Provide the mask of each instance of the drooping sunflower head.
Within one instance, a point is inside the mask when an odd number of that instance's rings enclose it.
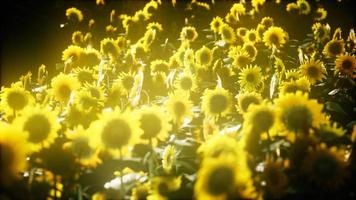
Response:
[[[266,1],[267,0],[252,0],[251,3],[251,4],[254,9],[254,11],[259,12],[260,10],[263,6]]]
[[[51,82],[51,86],[53,91],[53,94],[54,98],[64,104],[68,102],[73,91],[74,91],[80,87],[80,84],[77,78],[76,78],[71,75],[60,73],[60,74],[53,78]]]
[[[37,151],[43,147],[47,147],[54,141],[57,136],[57,131],[61,128],[57,120],[56,112],[51,110],[45,107],[34,106],[36,107],[30,107],[23,111],[22,115],[20,117],[15,119],[14,123],[20,127],[22,131],[27,132],[28,136],[27,140],[30,146],[31,150]]]
[[[301,74],[308,78],[309,82],[312,84],[314,84],[318,82],[323,80],[325,78],[326,70],[323,64],[320,60],[315,60],[311,59],[303,63],[300,67]]]
[[[231,44],[235,42],[236,38],[235,32],[234,31],[232,27],[231,27],[227,24],[223,24],[220,28],[219,33],[221,36],[222,40],[229,44]]]
[[[128,149],[126,148],[134,145],[142,134],[142,130],[140,128],[140,123],[136,116],[134,116],[132,112],[126,111],[122,113],[119,109],[116,109],[112,112],[108,113],[104,113],[100,119],[91,125],[90,130],[96,131],[97,141],[100,141],[100,145],[102,149],[113,150],[119,150],[123,151]]]
[[[164,150],[162,158],[162,166],[164,171],[168,174],[170,174],[175,164],[176,160],[176,152],[175,147],[171,145],[167,145]]]
[[[214,33],[218,33],[220,28],[221,27],[223,23],[223,19],[221,17],[217,16],[215,17],[214,17],[210,24],[210,28]]]
[[[26,158],[28,151],[28,146],[26,140],[27,135],[19,129],[13,125],[7,124],[0,122],[0,149],[1,161],[0,174],[1,172],[0,181],[0,186],[11,185],[12,181],[18,178],[21,171],[25,170],[26,166]]]
[[[66,9],[66,15],[68,20],[76,22],[80,22],[82,21],[84,17],[81,11],[78,9],[74,7],[73,7]]]
[[[293,93],[281,94],[278,99],[274,100],[277,108],[278,116],[281,125],[286,129],[293,132],[303,132],[307,135],[309,128],[314,127],[319,127],[324,118],[322,113],[323,105],[314,100],[309,99],[306,93],[303,94],[300,92]]]
[[[318,8],[316,11],[314,20],[315,19],[316,21],[320,21],[324,20],[327,16],[327,11],[323,8]]]
[[[194,76],[189,70],[185,70],[184,72],[180,73],[174,83],[175,88],[179,90],[188,91],[194,91],[197,87],[195,74]]]
[[[244,115],[244,119],[245,119],[244,123],[244,127],[247,126],[251,126],[252,130],[259,132],[259,133],[266,132],[272,128],[276,123],[276,115],[277,117],[275,110],[272,106],[272,105],[266,102],[257,105],[253,105],[249,106],[248,110]]]
[[[260,87],[262,83],[262,77],[261,68],[255,65],[256,66],[248,66],[241,70],[240,74],[239,75],[239,83],[242,89],[245,90],[250,91],[254,91]]]
[[[273,45],[276,48],[282,47],[287,41],[288,39],[288,34],[280,27],[271,26],[264,32],[263,37],[263,41],[267,47],[272,48],[273,48]]]
[[[330,190],[334,191],[341,187],[344,183],[345,179],[348,175],[347,166],[349,165],[345,159],[345,151],[338,149],[335,147],[327,148],[327,146],[323,143],[318,147],[310,150],[304,160],[302,167],[302,171],[309,181],[317,186],[321,189],[326,190]]]
[[[33,96],[27,91],[22,87],[20,82],[16,82],[18,83],[13,83],[10,88],[6,88],[2,86],[0,95],[1,99],[0,106],[1,110],[4,110],[7,115],[11,115],[15,112],[23,110],[26,107],[33,104],[34,100]]]
[[[251,196],[246,196],[242,191],[247,189],[251,173],[247,166],[246,160],[238,160],[241,159],[231,156],[225,156],[227,157],[212,158],[208,158],[204,160],[200,169],[198,172],[197,179],[194,190],[196,198],[199,199],[228,199],[251,198]]]
[[[197,31],[196,31],[195,27],[191,26],[186,26],[185,28],[184,26],[180,34],[180,37],[182,41],[187,41],[192,42],[197,39],[198,35]]]
[[[297,0],[297,4],[299,8],[299,12],[304,15],[308,15],[310,13],[311,9],[311,7],[309,3],[305,0]]]
[[[195,53],[195,57],[198,64],[205,66],[210,66],[213,59],[212,51],[208,48],[209,47],[204,46],[203,47],[196,51]]]
[[[355,56],[346,54],[344,55],[342,55],[338,56],[335,62],[335,69],[336,71],[341,73],[342,74],[348,75],[352,77],[356,71],[356,60]]]
[[[261,103],[262,102],[262,98],[260,94],[259,93],[251,92],[241,92],[236,96],[238,105],[237,106],[238,111],[242,114],[246,112],[247,112],[248,109],[250,105],[257,104],[257,105]]]
[[[174,122],[178,124],[182,123],[184,118],[190,118],[193,114],[192,109],[193,105],[191,101],[189,99],[189,95],[185,92],[177,90],[173,93],[170,94],[168,99],[166,102],[167,109],[169,113],[172,117]]]
[[[140,127],[143,132],[141,136],[141,138],[149,140],[157,139],[164,140],[168,137],[168,131],[170,131],[171,127],[169,123],[170,119],[168,114],[160,107],[156,106],[152,106],[148,107],[146,106],[141,108],[138,112],[138,118],[140,122]]]
[[[230,92],[222,88],[220,88],[216,87],[214,90],[206,89],[202,98],[202,110],[204,111],[205,115],[215,117],[228,115],[231,111],[232,101],[232,97]]]
[[[344,41],[342,40],[332,39],[325,45],[323,50],[323,54],[329,57],[335,57],[344,53],[345,52]]]

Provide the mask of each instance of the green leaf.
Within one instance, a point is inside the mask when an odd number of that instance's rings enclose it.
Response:
[[[347,115],[347,114],[344,110],[338,103],[329,101],[325,103],[326,109],[330,111],[336,112],[340,114]]]

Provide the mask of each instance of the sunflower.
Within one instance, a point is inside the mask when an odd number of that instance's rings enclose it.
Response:
[[[81,57],[84,53],[84,49],[78,46],[74,45],[69,45],[62,53],[62,61],[64,61],[70,67],[76,67],[78,66],[81,59]]]
[[[151,60],[150,66],[151,72],[161,72],[168,73],[169,69],[169,63],[167,61],[163,60],[153,60],[152,62]]]
[[[62,103],[66,104],[70,98],[73,91],[74,91],[80,87],[80,84],[78,80],[74,77],[73,76],[61,73],[60,74],[53,78],[51,82],[51,86],[53,91],[54,98]]]
[[[197,199],[242,199],[255,198],[252,196],[248,196],[245,191],[250,190],[252,186],[247,184],[250,182],[251,173],[247,165],[246,160],[238,160],[242,158],[239,158],[231,156],[223,156],[218,158],[208,158],[204,160],[200,169],[197,175],[197,181],[194,188],[195,195]]]
[[[305,0],[297,0],[297,4],[299,8],[299,12],[304,15],[308,15],[310,13],[311,9],[311,7],[309,3]]]
[[[129,95],[134,85],[135,81],[135,74],[130,72],[126,73],[127,72],[121,72],[119,75],[117,80],[116,81],[117,83],[121,85],[122,89],[124,89],[124,92],[128,95]]]
[[[162,159],[162,166],[165,173],[170,174],[175,164],[176,160],[176,151],[175,147],[171,145],[167,145],[164,150],[163,152]]]
[[[332,39],[325,45],[323,50],[323,54],[329,57],[336,57],[343,54],[345,52],[344,41],[342,40]]]
[[[210,28],[214,33],[218,33],[220,28],[223,24],[223,19],[221,17],[217,16],[215,17],[214,17],[210,24]]]
[[[310,150],[306,156],[303,163],[302,167],[302,171],[309,181],[322,189],[334,191],[341,187],[344,183],[345,179],[348,175],[347,166],[349,165],[345,159],[345,151],[341,150],[336,147],[327,148],[327,146],[323,143],[316,148]]]
[[[176,89],[186,91],[194,91],[197,87],[195,74],[194,76],[190,71],[191,70],[184,70],[184,72],[180,73],[177,78],[174,82],[174,85]]]
[[[239,3],[234,3],[232,7],[230,9],[230,13],[231,13],[236,16],[241,15],[245,15],[246,13],[246,9],[244,5],[245,4]]]
[[[195,53],[195,57],[197,61],[198,64],[205,66],[210,66],[212,62],[213,58],[212,52],[208,47],[204,46],[203,47],[196,51]]]
[[[113,60],[115,60],[119,54],[120,50],[118,46],[118,45],[117,41],[111,38],[105,38],[101,40],[100,45],[100,50],[104,55],[108,56]]]
[[[180,39],[183,41],[187,41],[192,42],[197,39],[198,35],[197,31],[196,31],[195,27],[189,26],[185,26],[187,27],[183,27],[181,32],[180,35]]]
[[[180,189],[182,183],[181,176],[175,177],[161,176],[157,176],[150,180],[151,191],[150,189],[150,195],[146,198],[149,200],[168,200],[168,199],[167,195],[171,192],[172,192],[176,191]]]
[[[325,78],[326,70],[322,62],[319,60],[310,59],[310,60],[304,62],[300,67],[301,74],[308,78],[309,82],[312,84],[314,84],[318,82],[323,80]]]
[[[193,114],[192,109],[193,105],[191,101],[189,100],[189,96],[187,93],[178,90],[173,93],[169,94],[169,98],[166,102],[167,109],[172,118],[174,122],[180,126],[183,121],[184,118],[191,118]]]
[[[296,14],[300,12],[299,9],[300,9],[298,5],[296,4],[298,3],[288,3],[286,7],[286,11],[293,14]]]
[[[301,77],[300,72],[299,70],[293,69],[289,69],[291,70],[287,70],[285,73],[285,79],[289,81],[295,80],[294,81],[300,78]]]
[[[260,39],[257,31],[253,29],[249,30],[248,30],[245,36],[245,40],[253,44],[256,42],[258,42]]]
[[[15,113],[22,110],[29,105],[31,105],[34,103],[34,99],[30,92],[27,91],[22,87],[20,82],[16,82],[18,83],[13,83],[10,88],[1,87],[1,91],[0,96],[1,101],[0,102],[0,106],[1,110],[4,110],[7,115],[17,114]]]
[[[253,130],[260,133],[265,132],[266,132],[272,128],[276,123],[276,113],[274,107],[270,104],[266,102],[257,105],[253,105],[249,106],[248,110],[244,115],[244,127],[247,126],[251,126],[252,130]]]
[[[268,28],[274,25],[274,21],[273,18],[269,17],[263,17],[261,20],[260,24],[261,24],[266,28]]]
[[[282,47],[286,42],[288,39],[288,35],[283,29],[279,27],[271,26],[264,32],[263,37],[263,41],[267,47],[271,48],[275,47],[276,48]]]
[[[97,98],[88,91],[86,90],[82,90],[77,93],[74,100],[74,103],[77,104],[79,109],[84,110],[94,110],[99,111],[102,107],[102,99],[98,98]]]
[[[309,92],[310,90],[310,85],[309,80],[303,77],[297,80],[293,80],[284,82],[283,81],[279,88],[280,93],[284,94],[287,93],[294,93],[298,91],[305,92]]]
[[[246,66],[252,62],[252,56],[250,56],[248,52],[244,50],[241,50],[237,51],[235,55],[233,57],[233,61],[234,67],[238,68],[236,69],[241,69],[246,67]]]
[[[100,142],[101,149],[114,150],[119,150],[123,153],[127,153],[127,148],[134,145],[142,134],[142,130],[140,128],[140,123],[136,116],[132,112],[126,111],[122,113],[119,109],[116,109],[112,112],[108,112],[103,114],[98,121],[94,122],[88,130],[97,136],[95,140]]]
[[[57,136],[57,132],[61,127],[57,120],[57,113],[45,107],[34,106],[36,107],[30,107],[23,111],[21,116],[15,119],[14,123],[19,127],[25,132],[27,132],[28,136],[27,140],[30,146],[31,150],[37,151],[43,147],[48,147],[54,141]]]
[[[81,11],[78,9],[74,7],[73,7],[66,9],[66,15],[68,20],[76,22],[80,22],[82,21],[84,17]]]
[[[107,96],[105,102],[106,105],[112,108],[116,107],[121,105],[121,97],[124,96],[125,92],[122,86],[119,82],[114,82],[109,89],[107,93]]]
[[[73,131],[67,131],[65,135],[69,140],[69,142],[66,142],[63,147],[70,150],[78,160],[78,162],[84,166],[93,167],[94,167],[101,162],[98,156],[97,142],[93,140],[93,137],[91,137],[90,133],[81,126],[79,126]]]
[[[132,190],[132,191],[131,195],[130,200],[140,200],[147,199],[147,198],[149,195],[150,188],[148,183],[145,183],[141,184],[137,184]]]
[[[338,56],[335,62],[335,70],[336,72],[340,72],[341,74],[345,74],[351,76],[351,78],[354,74],[356,70],[356,60],[355,56],[347,54],[343,55]]]
[[[262,102],[262,98],[260,94],[259,93],[251,92],[241,92],[236,96],[238,105],[237,106],[238,111],[242,114],[246,112],[247,112],[248,109],[250,105],[257,104],[257,105],[261,103]]]
[[[242,142],[238,141],[234,138],[228,135],[226,135],[216,134],[207,139],[207,141],[205,142],[198,148],[197,153],[204,159],[214,158],[225,157],[230,155],[231,156],[239,157],[244,156],[243,145],[242,147]]]
[[[162,24],[161,24],[157,22],[151,22],[147,25],[146,29],[156,30],[158,32],[164,31],[163,30]]]
[[[72,43],[75,45],[81,45],[83,43],[84,39],[83,33],[80,31],[75,31],[74,33],[73,31],[72,38]]]
[[[312,25],[312,29],[314,38],[318,41],[323,41],[329,38],[330,32],[330,26],[328,24],[324,25],[318,22]]]
[[[319,8],[316,10],[316,14],[314,15],[316,15],[314,19],[317,21],[321,21],[325,19],[327,16],[327,11],[323,8]]]
[[[221,35],[222,40],[229,44],[231,44],[235,42],[236,38],[236,36],[234,32],[233,28],[231,28],[228,24],[225,24],[221,25],[221,26],[219,30],[219,34]]]
[[[97,75],[96,75],[94,70],[90,69],[87,67],[84,67],[80,68],[75,68],[73,71],[74,76],[76,77],[81,84],[82,85],[84,85],[86,83],[91,83],[97,80]]]
[[[162,141],[166,139],[168,137],[168,133],[171,129],[169,116],[161,107],[155,106],[145,106],[138,110],[137,115],[140,122],[140,127],[143,132],[141,136],[142,139],[148,139],[146,140],[156,141],[156,139],[162,140]]]
[[[241,70],[240,74],[239,75],[239,81],[238,81],[242,89],[250,91],[254,91],[261,86],[262,82],[262,79],[261,68],[255,65],[256,66],[248,66]]]
[[[84,36],[83,40],[84,44],[88,46],[92,44],[92,39],[93,37],[91,33],[89,32],[87,32]]]
[[[27,135],[15,126],[0,122],[0,150],[1,160],[0,175],[1,173],[0,180],[0,186],[10,185],[15,179],[19,178],[20,173],[26,169],[26,158],[28,151],[28,146],[26,140]]]
[[[316,130],[316,133],[321,137],[330,137],[334,138],[336,137],[340,137],[344,135],[346,131],[341,127],[338,127],[337,123],[333,122],[335,123],[328,122],[330,123],[323,123],[320,127],[320,128]]]
[[[279,98],[275,100],[275,104],[277,108],[278,116],[281,123],[278,123],[285,128],[290,131],[297,132],[303,132],[307,134],[310,127],[318,128],[323,121],[324,117],[323,112],[322,114],[323,105],[318,103],[316,100],[312,100],[308,98],[308,94],[299,92],[294,93],[280,94]]]
[[[233,13],[229,12],[225,17],[225,21],[229,24],[233,25],[237,24],[237,23],[239,20],[239,18],[235,15]]]
[[[202,99],[202,110],[206,116],[210,116],[214,117],[225,116],[231,112],[232,101],[232,97],[231,93],[223,88],[218,88],[217,86],[214,90],[206,89],[204,92]]]
[[[258,52],[256,46],[255,48],[254,44],[246,42],[246,44],[245,42],[242,48],[242,50],[246,51],[250,57],[251,60],[254,61],[256,57]]]

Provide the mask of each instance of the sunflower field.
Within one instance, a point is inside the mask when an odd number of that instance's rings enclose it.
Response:
[[[100,200],[109,199],[154,200],[187,199],[209,200],[244,199],[355,199],[356,161],[356,37],[354,29],[329,25],[329,13],[322,1],[245,0],[227,1],[210,0],[172,1],[156,0],[134,1],[134,12],[129,12],[114,6],[114,1],[97,0],[88,2],[93,6],[83,9],[77,1],[72,1],[75,6],[66,8],[62,16],[64,23],[57,25],[71,34],[68,42],[55,66],[42,65],[7,85],[1,83],[0,104],[0,199],[87,199]],[[345,1],[335,1],[333,5],[342,5]]]

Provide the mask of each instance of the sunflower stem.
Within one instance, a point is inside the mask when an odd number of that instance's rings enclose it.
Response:
[[[124,176],[123,169],[123,155],[121,147],[119,150],[121,164],[122,166],[120,168],[120,190],[121,190],[120,194],[123,200],[124,198],[125,200],[125,189],[123,177]]]

